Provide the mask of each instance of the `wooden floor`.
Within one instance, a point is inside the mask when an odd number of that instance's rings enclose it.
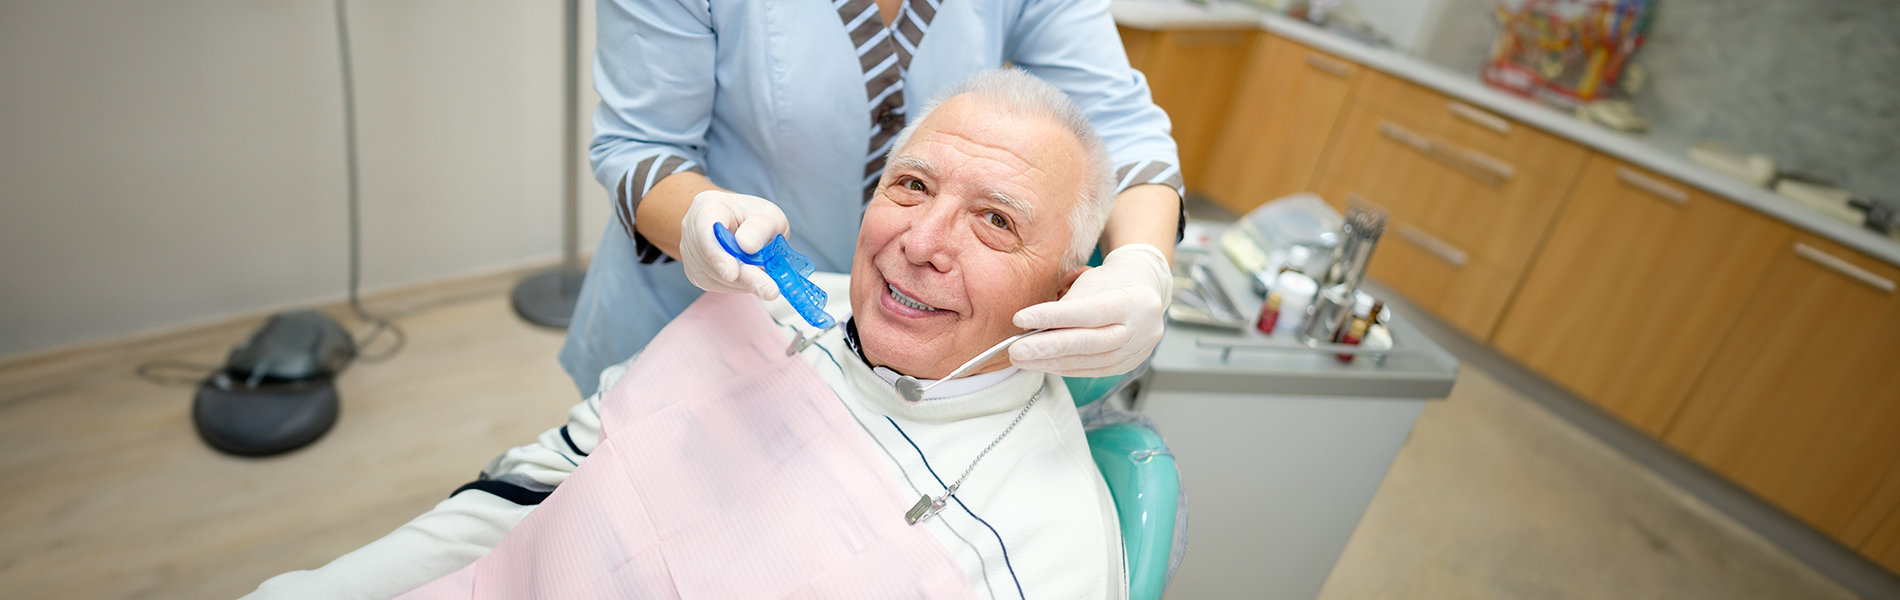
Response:
[[[342,414],[334,429],[312,446],[277,458],[249,459],[218,454],[199,440],[189,419],[192,388],[159,386],[135,377],[135,366],[153,359],[177,359],[216,364],[262,320],[255,318],[154,339],[113,344],[0,365],[0,488],[0,598],[235,598],[277,572],[316,567],[387,532],[443,499],[501,451],[560,423],[578,393],[554,360],[563,335],[527,325],[512,314],[506,296],[513,274],[443,285],[372,299],[371,312],[403,312],[442,303],[399,321],[409,334],[408,346],[384,364],[355,364],[339,378]],[[352,326],[340,306],[325,311]]]
[[[0,598],[233,598],[279,572],[316,567],[387,532],[438,502],[503,450],[562,422],[577,393],[555,362],[562,334],[528,326],[513,315],[505,298],[515,274],[427,287],[371,300],[370,310],[402,316],[410,345],[387,363],[355,365],[340,378],[343,414],[335,429],[311,447],[274,459],[244,459],[217,454],[197,439],[189,419],[191,388],[158,386],[133,376],[136,365],[158,358],[215,363],[261,321],[252,318],[186,332],[0,363],[0,527]],[[1450,399],[1429,406],[1321,594],[1325,599],[1618,598],[1852,598],[1845,589],[1479,370],[1466,366]]]

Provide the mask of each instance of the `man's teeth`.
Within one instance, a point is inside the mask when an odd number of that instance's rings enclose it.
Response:
[[[907,296],[897,289],[893,284],[888,287],[894,299],[899,303],[905,306],[920,310],[929,311],[941,310],[925,304]]]

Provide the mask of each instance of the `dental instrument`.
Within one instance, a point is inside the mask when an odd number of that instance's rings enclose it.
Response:
[[[900,376],[894,385],[894,387],[900,398],[908,402],[920,402],[928,390],[963,374],[988,360],[1018,341],[1026,337],[1049,330],[1044,328],[1018,334],[1002,341],[965,363],[944,377],[926,386],[921,384],[918,379],[909,375]]]
[[[714,236],[725,251],[743,263],[761,267],[777,285],[781,294],[809,324],[820,329],[827,329],[835,325],[835,319],[824,311],[828,295],[807,278],[816,270],[813,262],[807,257],[793,250],[782,233],[756,253],[746,253],[740,247],[731,231],[722,223],[713,223]]]

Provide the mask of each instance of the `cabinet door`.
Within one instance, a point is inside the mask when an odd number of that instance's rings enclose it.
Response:
[[[1494,336],[1494,347],[1656,437],[1661,435],[1727,332],[1775,259],[1789,248],[1794,230],[1751,210],[1691,190],[1685,186],[1600,155],[1592,158]]]
[[[1856,547],[1863,555],[1896,573],[1900,573],[1900,464],[1888,474],[1885,481],[1850,523],[1839,538]]]
[[[1861,553],[1895,573],[1900,573],[1900,509],[1888,514],[1881,526],[1859,549]]]
[[[1717,353],[1664,438],[1666,442],[1820,529],[1854,546],[1900,503],[1900,493],[1882,493],[1883,484],[1900,466],[1900,298],[1894,292],[1900,269],[1804,233],[1797,233],[1793,242],[1783,249],[1727,338],[1719,339]]]
[[[1168,114],[1172,124],[1172,134],[1177,144],[1185,185],[1193,191],[1205,183],[1202,178],[1234,89],[1256,33],[1250,30],[1215,30],[1211,31],[1162,31],[1154,40],[1141,69],[1148,78],[1154,102]]]
[[[1254,45],[1245,76],[1231,102],[1201,190],[1215,202],[1236,214],[1243,214],[1262,203],[1285,195],[1314,189],[1314,177],[1362,69],[1357,65],[1276,36],[1265,36]]]

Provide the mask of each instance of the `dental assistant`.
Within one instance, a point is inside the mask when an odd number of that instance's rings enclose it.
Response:
[[[1144,76],[1130,68],[1109,11],[1109,0],[599,0],[595,85],[601,98],[589,157],[596,177],[610,192],[616,214],[590,265],[560,361],[585,396],[596,393],[600,371],[637,353],[661,328],[705,291],[777,295],[765,273],[726,256],[710,233],[713,222],[725,222],[748,252],[783,234],[823,272],[850,268],[862,213],[882,173],[893,139],[908,121],[910,108],[980,71],[1008,64],[1036,75],[1071,96],[1103,138],[1116,168],[1116,204],[1100,242],[1104,264],[1081,275],[1060,300],[1032,306],[1014,315],[1016,327],[1061,329],[1027,338],[1009,350],[1017,367],[1071,376],[1102,376],[1128,372],[1144,361],[1160,337],[1172,283],[1168,262],[1183,219],[1181,179],[1167,115],[1151,102]]]

